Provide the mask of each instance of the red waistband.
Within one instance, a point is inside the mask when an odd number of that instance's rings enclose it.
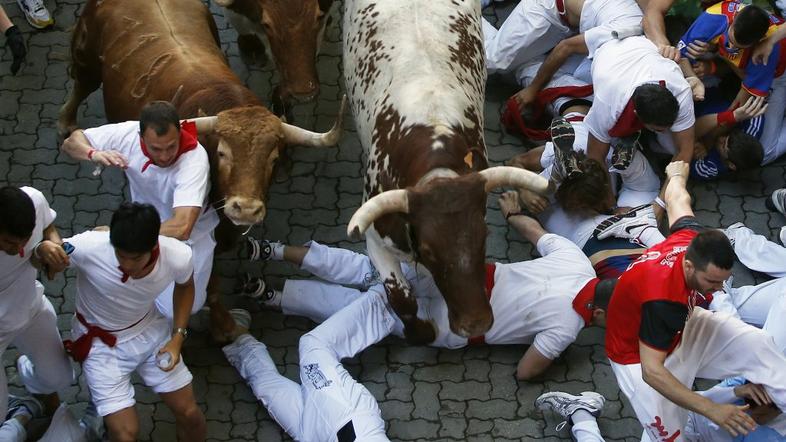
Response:
[[[63,343],[66,351],[75,361],[80,362],[84,361],[88,357],[92,344],[94,338],[98,338],[108,346],[113,347],[116,345],[117,337],[111,333],[127,330],[139,324],[147,315],[145,315],[133,324],[122,329],[116,330],[106,330],[94,325],[89,324],[85,319],[82,314],[76,311],[76,319],[85,327],[87,331],[74,341],[70,340],[64,340]]]
[[[495,274],[496,264],[492,263],[487,263],[486,266],[485,282],[486,296],[490,300],[492,291],[494,284],[494,278]],[[471,337],[467,340],[469,345],[478,345],[485,344],[485,338],[484,334],[479,336]]]

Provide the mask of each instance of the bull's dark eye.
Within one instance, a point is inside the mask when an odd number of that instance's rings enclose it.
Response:
[[[226,155],[225,153],[221,151],[217,151],[217,154],[219,158],[223,159],[227,156]]]

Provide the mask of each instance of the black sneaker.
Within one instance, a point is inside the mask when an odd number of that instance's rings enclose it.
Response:
[[[281,243],[264,240],[258,240],[251,237],[247,237],[247,253],[250,261],[265,261],[271,259],[274,245],[280,244]]]
[[[574,152],[573,147],[575,139],[575,133],[571,124],[563,117],[553,119],[549,129],[551,140],[554,146],[554,153],[555,157],[552,174],[557,182],[573,177],[581,173],[578,161]]]
[[[248,274],[246,274],[242,283],[240,290],[239,290],[243,295],[261,302],[269,301],[274,297],[275,293],[272,288],[268,288],[266,282],[260,277],[252,277]]]
[[[612,144],[612,153],[611,164],[614,169],[619,170],[624,170],[628,168],[631,162],[636,149],[640,147],[639,138],[641,134],[640,131],[633,135],[616,139],[616,142]]]

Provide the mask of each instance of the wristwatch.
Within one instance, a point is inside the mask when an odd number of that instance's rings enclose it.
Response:
[[[188,337],[189,333],[188,329],[186,328],[179,327],[174,329],[173,330],[173,335],[177,333],[180,333],[183,337],[185,339]]]

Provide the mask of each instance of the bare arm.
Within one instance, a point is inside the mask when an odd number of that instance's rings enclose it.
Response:
[[[666,171],[668,181],[665,188],[664,196],[669,224],[669,228],[678,220],[686,216],[694,216],[691,206],[691,198],[686,188],[686,186],[689,170],[689,163],[681,161],[674,161],[667,166]]]
[[[517,100],[521,106],[526,106],[534,103],[538,93],[545,88],[548,83],[559,69],[572,54],[588,54],[588,50],[583,33],[561,41],[557,45],[549,54],[544,61],[538,71],[531,84],[515,95]]]
[[[694,126],[692,126],[687,129],[677,132],[673,132],[672,135],[677,151],[672,160],[675,161],[683,161],[689,163],[693,158],[693,154],[695,138],[695,133]]]
[[[745,413],[748,406],[737,406],[729,404],[718,404],[691,390],[685,386],[663,365],[667,356],[666,352],[652,348],[640,341],[639,346],[643,380],[654,389],[678,406],[698,413],[707,417],[734,436],[745,434],[754,429],[756,425],[752,418]]]
[[[54,224],[50,224],[43,232],[43,240],[35,247],[31,261],[34,266],[46,271],[48,280],[52,280],[56,273],[62,272],[69,264],[69,258],[61,246],[62,240]]]
[[[5,33],[9,28],[13,26],[13,24],[4,10],[4,9],[1,4],[0,7],[0,32]]]
[[[786,26],[781,23],[776,31],[771,35],[757,44],[751,57],[754,64],[766,64],[773,49],[775,44],[786,37]]]
[[[177,207],[173,209],[173,216],[161,224],[160,235],[172,237],[182,241],[188,240],[201,212],[202,207],[195,207],[186,206],[182,207]]]
[[[76,160],[88,160],[106,166],[114,166],[122,168],[127,168],[127,159],[121,154],[117,152],[109,150],[97,150],[90,143],[85,135],[83,130],[77,129],[62,143],[61,150]]]
[[[173,329],[181,328],[185,329],[188,325],[190,315],[194,300],[194,286],[193,276],[184,284],[175,284],[173,295]],[[183,342],[185,338],[182,334],[173,332],[171,339],[159,350],[159,354],[169,352],[171,356],[171,361],[169,366],[161,369],[165,371],[169,371],[175,367],[179,360]]]
[[[637,0],[644,13],[644,18],[642,23],[646,37],[655,44],[659,48],[671,45],[666,36],[664,17],[672,5],[674,0]]]
[[[553,361],[540,353],[534,346],[530,346],[520,360],[517,367],[516,376],[517,380],[525,381],[529,380],[541,374],[550,366]]]
[[[517,192],[513,191],[507,191],[500,196],[499,200],[500,210],[510,225],[512,227],[534,245],[536,245],[540,238],[547,233],[543,228],[538,221],[521,213],[521,208],[519,202],[519,196]]]

